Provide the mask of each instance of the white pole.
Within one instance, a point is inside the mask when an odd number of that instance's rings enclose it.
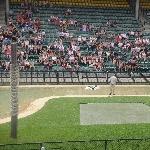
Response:
[[[9,0],[4,1],[6,2],[5,6],[6,4],[6,21],[7,19],[6,23],[8,23],[9,11]]]
[[[6,8],[8,14],[9,12],[9,0],[6,0]]]
[[[136,10],[135,8],[136,18],[138,21],[139,17],[139,0],[136,0]]]

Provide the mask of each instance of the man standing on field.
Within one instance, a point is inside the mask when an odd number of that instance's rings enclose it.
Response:
[[[115,95],[114,90],[115,90],[115,86],[117,82],[117,79],[115,73],[114,75],[110,77],[108,81],[110,85],[110,94],[108,95]]]

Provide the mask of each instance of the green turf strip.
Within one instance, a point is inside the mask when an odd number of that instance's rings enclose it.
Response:
[[[94,90],[85,90],[86,86],[69,86],[69,87],[64,85],[63,87],[59,86],[49,87],[39,87],[41,86],[33,87],[19,87],[19,94],[18,92],[19,98],[19,110],[24,110],[30,103],[31,102],[39,98],[52,96],[56,96],[75,95],[107,95],[110,93],[110,89],[109,86],[104,86],[100,85],[99,88],[99,89],[92,91]],[[150,95],[150,86],[141,86],[136,85],[134,86],[116,86],[116,90],[115,91],[116,95]],[[10,115],[10,87],[0,87],[0,118],[2,118]]]
[[[32,115],[25,118],[19,120],[18,135],[18,140],[13,140],[9,137],[10,133],[10,123],[0,125],[0,143],[10,143],[31,142],[57,141],[77,140],[106,139],[131,138],[143,138],[150,137],[150,124],[137,124],[115,125],[100,125],[80,126],[80,106],[79,108],[80,103],[131,103],[140,103],[140,102],[150,106],[150,97],[110,97],[106,98],[63,98],[55,99],[48,101],[44,107],[38,112]]]

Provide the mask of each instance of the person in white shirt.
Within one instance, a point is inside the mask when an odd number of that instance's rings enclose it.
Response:
[[[85,32],[87,31],[87,26],[88,25],[84,24],[82,26],[82,31],[86,31]]]
[[[114,75],[110,77],[108,81],[110,85],[110,94],[108,95],[115,95],[114,90],[115,92],[115,86],[117,82],[117,78],[115,74]]]
[[[82,37],[80,35],[78,38],[78,42],[81,43],[82,39]]]
[[[118,44],[118,48],[119,46],[121,48],[123,45],[123,43],[119,42]]]
[[[126,34],[124,33],[120,35],[122,36],[122,37],[126,39],[128,38]]]

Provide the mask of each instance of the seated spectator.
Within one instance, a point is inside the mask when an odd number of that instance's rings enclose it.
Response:
[[[69,8],[65,11],[65,15],[68,16],[72,14],[71,8],[70,10]]]

